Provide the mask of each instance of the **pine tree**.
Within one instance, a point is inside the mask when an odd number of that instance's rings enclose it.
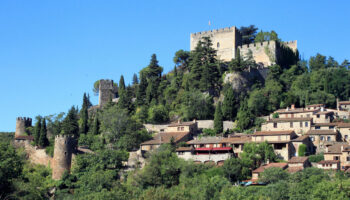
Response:
[[[44,119],[43,118],[41,127],[40,131],[40,135],[38,143],[38,146],[42,147],[46,147],[48,144],[47,133],[46,120]]]
[[[62,124],[62,134],[70,135],[74,135],[76,137],[80,136],[79,135],[79,129],[77,113],[77,110],[73,105],[70,110],[69,110],[67,115],[63,121]]]
[[[214,130],[216,134],[222,133],[223,131],[223,118],[221,108],[221,104],[220,101],[216,107],[214,117]]]
[[[158,90],[159,84],[161,80],[162,69],[163,68],[158,65],[158,61],[155,54],[153,54],[151,58],[150,64],[148,65],[147,69],[147,73],[146,73],[148,85],[147,84],[146,95],[146,99],[147,103],[149,103],[153,100],[155,100],[156,101],[158,97]]]
[[[36,123],[34,129],[34,142],[37,146],[38,145],[40,137],[41,125],[41,116],[37,116],[36,119],[37,122]]]
[[[237,124],[237,128],[241,130],[239,131],[242,131],[248,128],[252,125],[254,118],[254,117],[251,113],[251,112],[248,107],[247,103],[247,99],[244,99],[241,104],[237,115],[237,120],[238,120]]]
[[[222,111],[224,119],[232,121],[234,121],[237,114],[237,105],[239,105],[237,100],[235,96],[233,88],[230,86],[226,91],[224,95],[224,98],[222,106]]]
[[[89,102],[90,102],[85,92],[83,96],[83,101],[82,108],[80,112],[80,120],[81,124],[80,129],[79,128],[81,134],[85,134],[87,133],[89,128],[88,125],[88,110]]]
[[[132,83],[133,85],[137,85],[139,82],[138,78],[136,73],[134,73],[133,78],[133,82]]]

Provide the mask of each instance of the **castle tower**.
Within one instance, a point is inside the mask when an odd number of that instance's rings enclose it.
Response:
[[[76,148],[76,142],[75,138],[69,135],[57,135],[55,138],[54,150],[54,154],[52,166],[52,179],[59,180],[62,176],[65,171],[71,172],[70,171],[72,158],[72,154],[75,152]]]
[[[101,107],[103,106],[115,97],[115,94],[113,86],[113,80],[107,80],[101,79],[99,85],[99,106]]]
[[[25,135],[26,129],[28,127],[32,126],[32,119],[30,118],[22,117],[18,117],[16,120],[16,126],[15,137],[21,136]]]
[[[200,32],[196,33],[192,33],[190,37],[190,49],[191,51],[195,49],[197,45],[198,42],[204,37],[210,37],[211,40],[213,44],[212,46],[216,51],[217,49],[217,58],[224,61],[230,61],[234,58],[235,58],[237,46],[241,45],[242,38],[239,29],[238,30],[235,26],[231,26],[233,27],[230,27],[208,31]]]

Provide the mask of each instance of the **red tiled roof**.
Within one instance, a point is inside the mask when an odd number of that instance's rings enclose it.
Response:
[[[272,163],[265,165],[261,166],[253,171],[253,173],[260,173],[264,171],[265,169],[273,167],[276,167],[284,169],[289,165],[286,163]]]
[[[251,135],[254,136],[266,136],[281,135],[290,135],[294,133],[294,131],[293,130],[290,130],[286,131],[259,131]]]
[[[232,147],[215,147],[217,148],[213,147],[215,148],[197,148],[194,150],[199,151],[228,151],[232,150]]]
[[[305,106],[307,107],[323,107],[325,105],[323,104],[314,104],[310,105]]]
[[[243,144],[249,142],[251,142],[251,137],[250,135],[247,135],[243,136],[235,137],[225,138],[220,141],[220,143],[238,144]]]
[[[310,130],[305,134],[308,135],[336,135],[337,133],[336,131],[332,130]]]
[[[298,167],[288,167],[287,170],[289,173],[295,173],[299,171],[301,171],[305,168],[300,166]]]
[[[343,150],[348,148],[349,146],[350,148],[350,145],[347,143],[337,143],[333,144],[334,145],[328,147],[327,149],[329,150],[323,153],[326,154],[341,154],[342,152],[341,148],[342,149],[343,146]]]
[[[162,132],[164,133],[160,133],[153,137],[153,139],[142,143],[141,145],[153,145],[165,143],[170,143],[172,137],[173,139],[174,137],[174,142],[176,143],[178,142],[189,134],[189,132]]]
[[[337,160],[323,160],[317,163],[320,164],[331,164],[338,163],[341,161]]]
[[[194,149],[191,147],[179,147],[175,150],[178,151],[191,151]]]
[[[338,128],[350,128],[350,123],[339,123],[338,126]]]
[[[307,161],[308,159],[308,157],[293,157],[287,162],[290,163],[303,163]]]
[[[310,121],[313,119],[311,118],[297,118],[293,117],[295,118],[273,118],[268,121],[269,122],[293,122],[306,121]]]
[[[188,122],[183,122],[170,124],[168,127],[172,127],[183,126],[189,126],[194,124],[197,122],[190,121]]]
[[[309,138],[309,136],[305,135],[301,136],[300,136],[297,138],[292,140],[292,142],[301,142]]]
[[[340,100],[339,105],[350,105],[350,101],[341,101]]]
[[[196,138],[198,139],[188,141],[187,144],[216,144],[220,143],[220,142],[222,139],[222,137],[204,137],[200,138]]]
[[[19,136],[15,137],[15,140],[34,140],[34,137],[31,135],[27,136]]]
[[[289,109],[291,110],[282,109],[275,111],[275,113],[284,114],[300,113],[304,113],[311,112],[319,111],[320,109],[309,110],[301,108],[296,108],[298,109]]]

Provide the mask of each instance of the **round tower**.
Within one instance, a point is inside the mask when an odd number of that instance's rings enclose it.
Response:
[[[72,155],[74,152],[76,148],[76,142],[75,138],[69,135],[57,135],[55,138],[54,150],[54,154],[52,166],[52,179],[59,180],[62,176],[65,171],[70,171],[71,165]]]
[[[21,136],[25,135],[26,129],[28,127],[32,126],[32,119],[30,118],[22,117],[18,117],[16,120],[16,126],[15,137]]]

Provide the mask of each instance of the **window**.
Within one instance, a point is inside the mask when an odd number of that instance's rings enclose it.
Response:
[[[164,129],[160,129],[160,132],[164,132]]]
[[[184,131],[184,127],[181,127],[181,131]]]
[[[320,126],[316,126],[315,128],[316,130],[320,129]]]
[[[308,127],[308,122],[305,122],[305,127]]]
[[[178,152],[178,155],[184,155],[184,152]]]
[[[320,118],[320,116],[321,115],[317,114],[317,118]]]
[[[339,160],[339,156],[334,156],[334,160]]]
[[[273,127],[276,128],[277,128],[277,123],[273,123]]]
[[[345,137],[345,140],[348,140],[348,135],[343,136]]]
[[[220,46],[220,43],[218,41],[217,43],[217,48],[221,47]]]
[[[327,136],[327,141],[331,141],[331,137],[329,136]]]
[[[329,126],[329,129],[334,129],[334,126]]]
[[[300,127],[303,127],[303,125],[301,121],[300,123]]]
[[[350,157],[347,157],[347,161],[350,161]]]
[[[313,141],[315,141],[314,136],[310,136],[310,140]]]
[[[180,127],[177,127],[177,131],[180,131]]]
[[[310,114],[307,114],[308,119],[310,116]]]
[[[324,140],[324,136],[320,136],[320,140],[323,141]]]
[[[303,115],[299,116],[302,118],[303,118]]]
[[[293,122],[290,122],[290,128],[293,128]]]

